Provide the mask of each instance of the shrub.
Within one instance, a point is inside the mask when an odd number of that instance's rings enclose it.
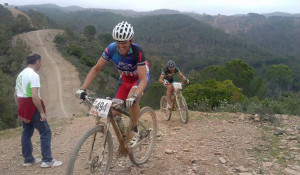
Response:
[[[55,43],[60,44],[64,44],[68,41],[67,40],[63,35],[56,35],[54,41]]]
[[[82,56],[80,59],[80,63],[81,63],[87,66],[92,67],[96,64],[96,60],[93,59],[87,56]]]
[[[67,52],[71,55],[73,55],[79,58],[82,56],[83,50],[78,46],[74,44],[70,44],[67,49]]]
[[[211,79],[206,81],[203,85],[199,84],[193,84],[188,87],[184,90],[184,95],[188,104],[190,108],[195,108],[205,101],[204,104],[208,104],[211,109],[218,107],[219,107],[222,101],[226,101],[229,103],[235,103],[243,101],[245,97],[241,92],[240,88],[235,87],[231,80],[226,80],[222,82],[216,81],[215,79]]]

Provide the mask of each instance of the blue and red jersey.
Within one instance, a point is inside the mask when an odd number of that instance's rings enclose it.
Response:
[[[106,48],[102,55],[103,58],[107,61],[112,60],[114,63],[121,76],[124,81],[132,82],[137,80],[138,79],[137,66],[141,66],[146,65],[145,57],[141,47],[138,45],[134,43],[131,44],[129,51],[126,57],[123,57],[120,53],[119,55],[118,49],[116,45],[116,42],[113,42]],[[149,71],[148,66],[147,68],[147,74]]]
[[[129,92],[133,86],[137,86],[139,83],[139,79],[137,69],[138,66],[142,66],[146,65],[147,73],[147,87],[150,82],[149,65],[140,46],[134,43],[132,43],[126,57],[123,57],[119,52],[115,42],[113,42],[106,48],[102,55],[103,58],[107,61],[112,60],[117,69],[121,75],[114,95],[114,98],[116,98],[124,100],[127,98]]]

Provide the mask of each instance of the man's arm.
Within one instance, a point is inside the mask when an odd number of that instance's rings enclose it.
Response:
[[[41,100],[38,95],[38,91],[39,87],[33,87],[31,88],[32,94],[32,98],[33,102],[39,111],[41,115],[41,119],[39,120],[44,121],[45,121],[47,116],[46,115],[44,110],[43,109],[41,102]]]
[[[82,86],[82,89],[87,89],[92,82],[96,77],[100,71],[104,66],[107,62],[103,57],[100,57],[100,58],[97,63],[90,71],[85,79],[85,80]]]
[[[179,75],[182,79],[184,81],[187,79],[180,71]]]
[[[160,79],[159,77],[159,82],[163,84],[164,84],[163,77],[164,79],[164,74],[161,74]]]
[[[14,99],[17,106],[18,108],[18,99],[16,90],[15,89],[14,95]]]

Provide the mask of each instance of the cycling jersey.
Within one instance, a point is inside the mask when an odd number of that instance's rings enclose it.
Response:
[[[150,79],[150,77],[148,63],[145,59],[142,49],[138,44],[132,43],[129,50],[127,55],[124,57],[120,54],[116,45],[116,42],[113,42],[106,48],[102,55],[103,58],[107,61],[112,60],[113,62],[120,74],[120,78],[115,93],[114,98],[116,98],[124,100],[126,99],[130,90],[133,86],[137,86],[139,83],[139,79],[137,71],[137,66],[142,66],[146,65],[147,73],[147,86],[148,86]]]
[[[169,83],[173,83],[174,81],[173,77],[175,74],[179,74],[180,72],[179,68],[177,67],[176,66],[174,72],[170,73],[172,72],[166,67],[162,70],[162,73],[160,73],[164,75],[164,79],[168,81]]]
[[[103,58],[107,61],[112,60],[114,63],[121,76],[124,81],[134,82],[138,79],[137,66],[142,66],[146,64],[145,62],[145,58],[141,47],[134,43],[131,44],[129,51],[126,57],[124,57],[120,54],[116,45],[116,42],[113,42],[106,48],[102,55]],[[147,74],[149,70],[147,68]]]

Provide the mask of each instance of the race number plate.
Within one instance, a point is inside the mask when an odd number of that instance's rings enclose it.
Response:
[[[175,91],[183,89],[182,88],[182,87],[181,83],[173,83],[173,88],[174,86]]]
[[[111,100],[97,98],[94,102],[91,108],[90,113],[90,114],[104,118],[107,118],[108,113],[110,109],[112,102]]]

